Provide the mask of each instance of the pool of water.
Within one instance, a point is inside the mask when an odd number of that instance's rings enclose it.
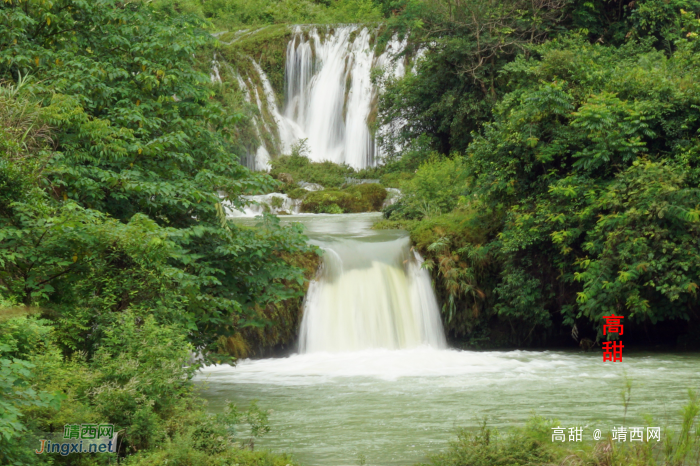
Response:
[[[274,410],[270,418],[272,431],[258,443],[262,447],[291,453],[305,465],[356,465],[361,454],[373,465],[409,465],[443,449],[454,436],[457,427],[476,427],[483,418],[498,429],[524,424],[533,413],[558,420],[563,427],[585,426],[584,434],[589,440],[594,428],[608,433],[614,425],[643,426],[643,415],[651,414],[660,427],[677,425],[679,408],[686,402],[688,388],[700,388],[700,354],[658,354],[626,352],[622,363],[603,363],[599,350],[588,353],[550,351],[476,352],[418,348],[409,350],[294,355],[284,358],[240,362],[238,367],[218,366],[203,371],[197,380],[207,386],[204,393],[213,411],[218,411],[227,399],[245,407],[253,400],[259,400],[259,406]],[[625,419],[621,394],[626,378],[632,381],[631,402]]]
[[[476,428],[483,420],[500,429],[523,425],[533,414],[559,420],[561,427],[584,427],[584,439],[590,439],[594,428],[606,433],[614,426],[645,426],[643,415],[653,415],[655,424],[663,428],[678,426],[680,408],[687,400],[688,389],[700,389],[700,353],[645,353],[626,348],[622,362],[603,362],[600,348],[587,353],[576,351],[461,351],[423,346],[404,350],[375,349],[342,353],[319,352],[292,355],[285,358],[241,361],[237,367],[217,366],[206,368],[196,378],[213,413],[219,411],[227,399],[244,408],[257,399],[260,407],[274,410],[270,416],[271,432],[256,443],[258,447],[290,453],[305,466],[334,466],[357,465],[361,454],[369,465],[409,465],[421,461],[445,448],[459,427]],[[377,216],[364,214],[337,216],[297,216],[284,221],[304,221],[313,243],[324,246],[340,241],[354,241],[378,244],[405,236],[406,232],[370,230]],[[625,415],[622,397],[626,379],[632,382],[631,400]]]

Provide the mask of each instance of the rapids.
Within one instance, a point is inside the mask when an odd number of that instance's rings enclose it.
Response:
[[[523,424],[534,414],[558,420],[561,427],[583,427],[587,441],[595,428],[609,433],[613,426],[644,426],[643,414],[653,414],[657,426],[677,426],[679,409],[687,401],[687,389],[700,386],[698,353],[636,353],[626,349],[623,363],[603,363],[600,351],[461,351],[445,348],[428,276],[410,250],[406,231],[372,231],[371,226],[380,214],[316,215],[281,216],[282,220],[304,222],[312,242],[325,250],[323,269],[307,298],[299,352],[287,357],[242,361],[236,366],[215,366],[204,369],[196,378],[214,413],[229,399],[244,407],[256,399],[261,407],[274,410],[270,417],[272,432],[255,443],[259,447],[291,453],[306,466],[357,466],[361,454],[372,465],[411,465],[445,448],[459,427],[476,428],[485,417],[493,427],[506,428]],[[626,414],[620,398],[626,377],[632,381],[632,401]]]

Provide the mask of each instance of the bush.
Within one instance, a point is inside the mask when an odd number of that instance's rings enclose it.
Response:
[[[380,184],[372,183],[367,183],[365,184],[360,184],[353,188],[359,192],[364,200],[368,202],[373,211],[380,211],[388,193]]]
[[[182,12],[192,13],[212,21],[216,27],[224,29],[242,25],[259,25],[289,23],[295,24],[348,23],[354,23],[372,21],[379,21],[383,18],[380,8],[371,0],[341,0],[325,1],[303,0],[216,0],[212,1],[188,0],[159,0],[155,3],[158,7],[171,14]]]
[[[377,184],[362,184],[364,185],[352,186],[343,190],[327,190],[311,192],[307,195],[302,203],[301,208],[302,212],[319,213],[353,213],[379,211],[387,194],[386,190]]]
[[[412,178],[400,184],[402,192],[402,198],[396,204],[389,206],[385,213],[388,218],[397,219],[405,218],[410,219],[417,219],[435,216],[449,212],[455,208],[466,191],[463,159],[459,156],[448,158],[434,154],[428,160],[420,166]]]
[[[112,423],[119,432],[120,445],[119,457],[139,453],[129,464],[186,464],[202,465],[227,464],[222,459],[243,464],[288,464],[289,458],[242,450],[243,444],[252,449],[253,439],[270,431],[266,412],[253,405],[242,413],[230,402],[222,413],[212,416],[205,411],[206,402],[198,397],[190,380],[197,366],[191,364],[192,347],[179,327],[158,325],[152,317],[141,318],[127,311],[102,331],[104,337],[92,360],[80,351],[64,358],[55,340],[51,322],[34,317],[14,317],[0,322],[0,409],[0,463],[5,464],[35,464],[43,458],[36,455],[24,455],[22,451],[33,452],[17,434],[60,430],[64,424],[87,423]],[[70,456],[52,458],[59,464],[81,465],[106,464],[110,457]],[[236,429],[243,422],[251,426],[249,431]]]
[[[346,165],[340,165],[328,161],[322,162],[312,162],[305,154],[304,145],[295,154],[283,156],[273,159],[270,163],[272,167],[270,173],[273,177],[277,178],[280,174],[285,173],[291,175],[295,182],[305,181],[306,182],[319,184],[325,187],[338,188],[345,184],[347,178],[355,173],[354,169]],[[289,184],[282,189],[286,190],[291,190],[296,188],[296,184]]]
[[[308,194],[302,203],[301,208],[302,212],[319,213],[338,213],[361,212],[369,210],[369,204],[363,201],[362,197],[358,191],[327,190],[312,192]]]

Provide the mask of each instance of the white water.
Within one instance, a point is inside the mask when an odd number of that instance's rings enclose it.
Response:
[[[240,197],[249,203],[241,211],[234,208],[229,202],[223,203],[228,217],[254,217],[267,212],[274,214],[297,214],[300,210],[300,200],[292,199],[285,194],[281,193],[269,193],[271,194],[260,195],[242,196]]]
[[[287,47],[285,75],[285,96],[282,108],[278,105],[279,99],[260,65],[253,61],[254,68],[265,95],[260,95],[250,77],[239,84],[250,100],[251,90],[261,114],[268,113],[273,121],[254,122],[256,129],[269,133],[277,143],[274,148],[261,145],[257,152],[254,169],[268,169],[271,156],[290,153],[292,146],[302,139],[306,139],[310,158],[315,161],[328,161],[347,164],[356,168],[364,168],[376,164],[381,154],[369,124],[370,117],[375,112],[379,89],[371,80],[371,71],[376,68],[381,68],[394,77],[402,77],[406,70],[405,58],[397,56],[404,50],[406,43],[395,38],[388,43],[381,53],[376,52],[372,40],[373,30],[354,25],[325,29],[295,27]],[[218,73],[212,70],[212,80]]]
[[[332,34],[322,34],[315,28],[305,33],[300,27],[296,27],[293,39],[288,43],[286,72],[287,90],[284,115],[290,120],[295,122],[302,131],[303,137],[307,138],[312,160],[328,160],[338,163],[345,163],[356,168],[362,168],[374,165],[378,151],[374,137],[368,125],[368,120],[379,91],[371,81],[371,70],[377,67],[386,69],[398,78],[406,71],[402,60],[396,58],[402,52],[406,44],[395,39],[389,42],[383,52],[377,56],[371,43],[371,30],[355,26],[337,27]]]
[[[282,221],[299,221],[305,224],[313,243],[325,249],[323,270],[306,300],[302,352],[283,358],[240,361],[235,368],[227,365],[207,367],[196,378],[209,383],[205,393],[214,412],[222,409],[227,399],[245,407],[254,399],[264,408],[274,410],[270,417],[272,433],[256,441],[256,446],[294,454],[296,459],[309,466],[346,466],[358,464],[359,454],[367,457],[367,465],[411,465],[446,448],[458,427],[476,428],[486,416],[490,425],[507,430],[514,425],[523,425],[534,413],[559,420],[559,426],[584,426],[587,441],[596,427],[607,433],[614,426],[644,426],[643,414],[653,414],[655,425],[678,426],[678,409],[687,399],[687,389],[700,385],[699,354],[652,354],[626,353],[623,363],[602,363],[601,352],[557,351],[474,352],[446,349],[427,272],[419,268],[419,258],[410,252],[406,232],[369,229],[379,214],[282,216]],[[625,410],[619,398],[626,377],[633,381],[632,404]]]
[[[307,293],[300,333],[299,349],[301,353],[355,351],[378,348],[389,349],[407,349],[425,345],[435,348],[445,348],[446,344],[438,307],[432,290],[429,274],[420,267],[422,260],[418,254],[410,250],[407,236],[396,240],[377,243],[364,243],[354,240],[345,240],[325,247],[322,272],[316,281],[312,282]]]

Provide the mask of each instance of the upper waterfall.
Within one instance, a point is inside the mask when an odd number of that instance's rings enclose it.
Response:
[[[290,153],[293,143],[306,139],[310,158],[314,161],[330,161],[360,169],[376,164],[379,151],[370,123],[376,107],[379,90],[371,78],[372,69],[382,67],[394,77],[402,76],[406,68],[401,54],[407,43],[394,38],[381,48],[375,46],[373,35],[376,31],[356,24],[329,28],[294,26],[286,53],[284,99],[278,99],[263,69],[253,60],[253,64],[260,86],[238,79],[250,103],[251,93],[261,114],[270,115],[269,122],[254,120],[256,133],[269,132],[276,148],[260,136],[261,145],[256,150],[255,169],[267,168],[271,154]]]

